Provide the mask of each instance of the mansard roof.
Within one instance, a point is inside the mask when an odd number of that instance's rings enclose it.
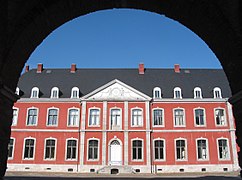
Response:
[[[137,90],[153,98],[153,88],[157,87],[161,87],[162,97],[165,98],[173,98],[173,91],[175,87],[180,87],[182,91],[182,98],[193,98],[193,91],[195,87],[200,87],[204,98],[213,98],[213,89],[217,87],[221,88],[223,98],[230,97],[231,93],[227,78],[223,70],[221,69],[181,69],[179,73],[175,72],[174,69],[162,69],[146,68],[144,74],[139,74],[138,69],[77,69],[74,73],[69,71],[71,69],[45,69],[40,73],[33,69],[25,73],[20,77],[18,85],[22,93],[22,98],[30,98],[31,89],[34,87],[38,87],[40,92],[40,98],[49,98],[52,87],[58,87],[60,91],[59,98],[69,98],[71,95],[71,89],[74,87],[78,87],[80,91],[80,97],[84,96],[101,87],[115,79],[119,80]]]

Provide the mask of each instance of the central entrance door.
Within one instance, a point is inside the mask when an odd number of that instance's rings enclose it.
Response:
[[[119,141],[115,140],[113,140],[110,144],[110,165],[122,165],[122,147]]]

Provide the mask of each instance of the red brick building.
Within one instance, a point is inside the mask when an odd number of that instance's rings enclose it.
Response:
[[[60,171],[111,173],[111,172],[128,173],[134,172],[149,173],[219,171],[233,171],[238,169],[234,122],[231,105],[227,101],[231,94],[227,79],[222,69],[180,69],[179,65],[175,65],[174,69],[145,69],[143,64],[140,64],[138,69],[79,69],[73,64],[70,69],[44,69],[41,63],[36,69],[28,70],[21,76],[16,92],[21,98],[14,104],[12,132],[9,149],[8,171]]]

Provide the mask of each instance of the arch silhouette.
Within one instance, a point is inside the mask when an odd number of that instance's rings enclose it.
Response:
[[[236,132],[238,145],[242,148],[242,120],[241,116],[242,112],[242,83],[239,83],[242,76],[242,55],[241,51],[242,47],[242,25],[240,20],[242,9],[242,2],[239,0],[230,1],[230,0],[221,1],[217,0],[212,1],[206,0],[197,1],[189,0],[179,0],[181,1],[169,0],[165,1],[159,0],[150,1],[144,0],[74,0],[70,1],[62,0],[54,0],[50,1],[44,0],[37,0],[29,1],[19,0],[17,1],[11,0],[1,2],[0,7],[0,40],[0,104],[1,112],[0,117],[1,121],[0,134],[0,176],[4,176],[6,168],[7,154],[7,145],[10,137],[12,112],[13,103],[19,98],[14,94],[21,71],[30,55],[43,40],[54,30],[63,24],[75,18],[95,11],[116,8],[127,8],[144,10],[160,14],[179,22],[191,30],[206,42],[206,43],[215,54],[219,60],[226,74],[229,81],[233,96],[230,101],[233,105],[233,109],[237,128]],[[242,167],[242,158],[240,158],[239,163]],[[242,157],[240,152],[238,157]]]

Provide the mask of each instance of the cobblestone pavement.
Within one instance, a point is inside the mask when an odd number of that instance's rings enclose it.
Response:
[[[156,175],[150,174],[135,174],[113,175],[107,175],[93,174],[65,173],[51,173],[43,172],[45,173],[25,172],[7,172],[5,177],[4,180],[40,180],[44,179],[57,180],[76,180],[81,179],[79,180],[89,179],[87,180],[96,179],[102,179],[109,180],[113,179],[117,180],[121,179],[125,179],[129,180],[134,179],[149,179],[156,180],[160,179],[165,180],[181,180],[179,179],[186,180],[237,180],[242,179],[238,176],[238,172],[213,174],[209,173],[201,173],[195,174],[189,173],[167,174],[160,174]]]

